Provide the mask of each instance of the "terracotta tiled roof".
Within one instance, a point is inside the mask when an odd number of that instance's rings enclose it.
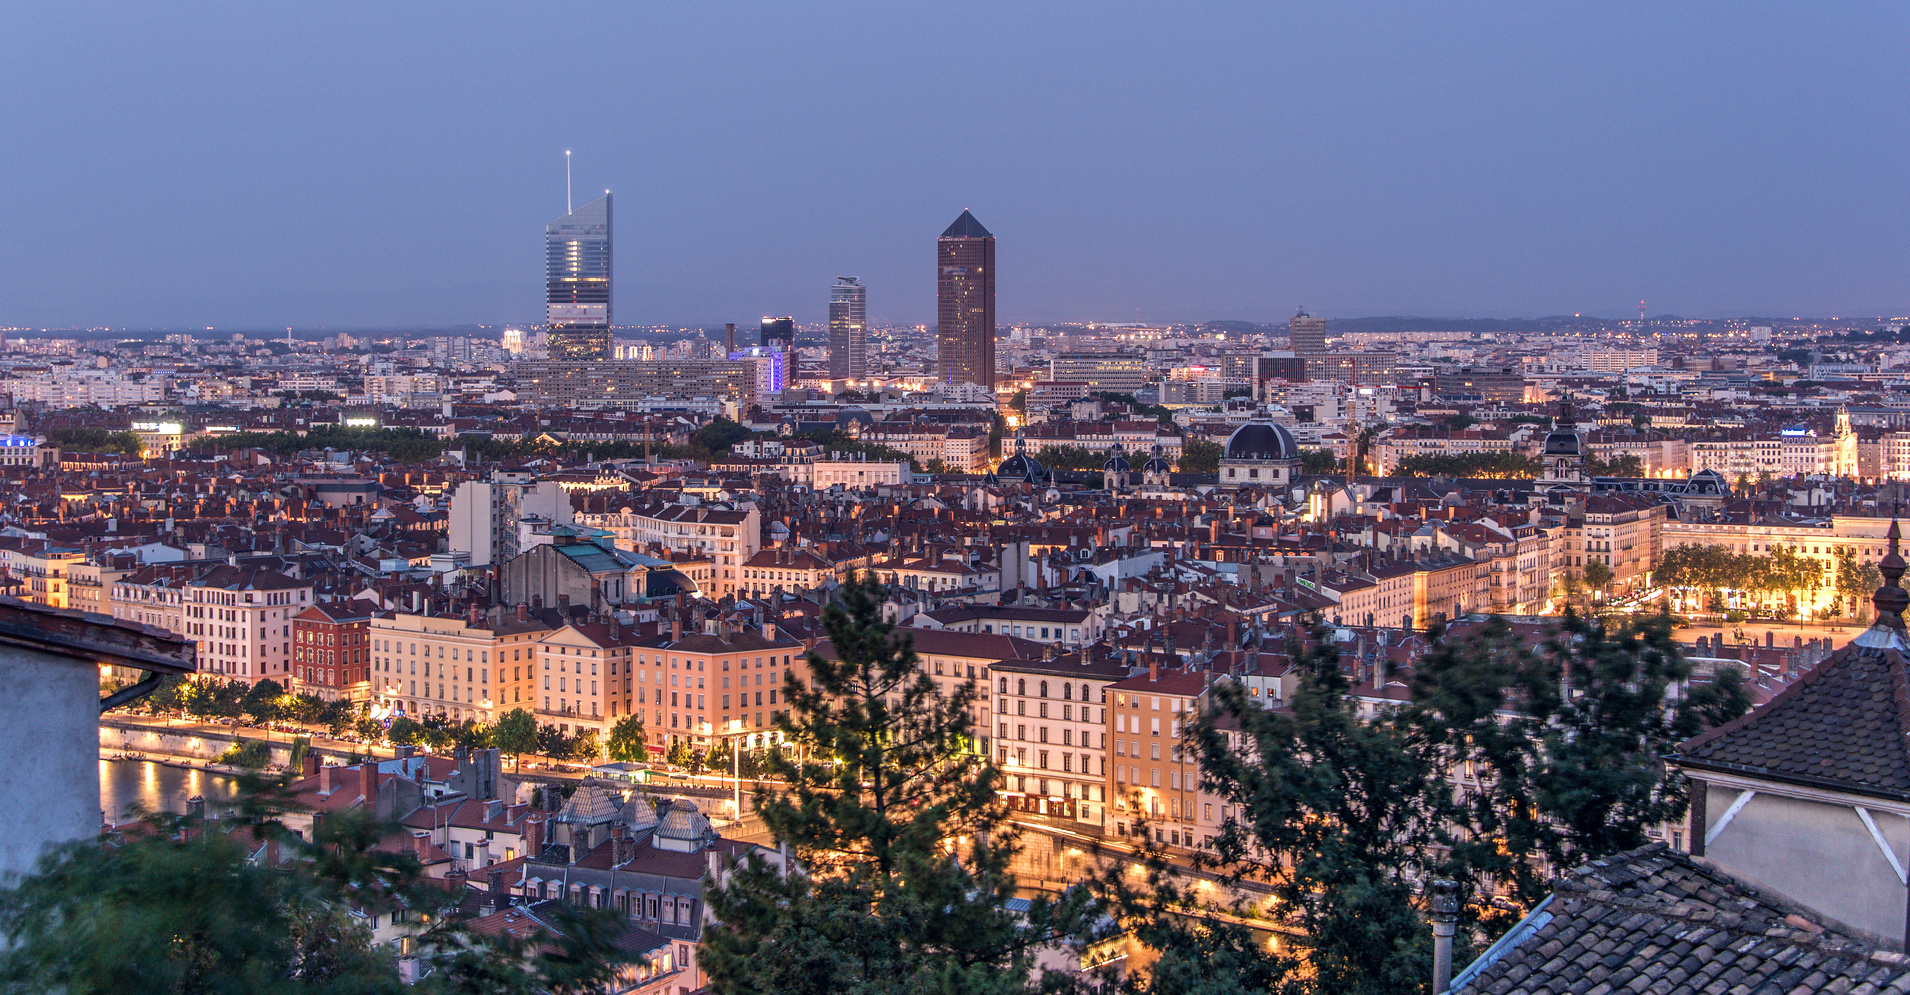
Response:
[[[1558,995],[1589,991],[1716,992],[1910,992],[1910,956],[1876,949],[1835,932],[1808,910],[1762,894],[1751,884],[1657,843],[1581,866],[1557,881],[1552,897],[1453,980],[1454,995]]]

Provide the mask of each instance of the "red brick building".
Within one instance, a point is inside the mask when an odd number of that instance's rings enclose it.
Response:
[[[341,699],[362,702],[369,700],[369,622],[375,607],[370,602],[348,601],[314,605],[294,617],[293,676],[290,690],[294,693],[310,693],[329,701]]]

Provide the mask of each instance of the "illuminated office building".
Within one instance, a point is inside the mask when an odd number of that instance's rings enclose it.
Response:
[[[546,233],[548,353],[552,360],[608,360],[610,355],[612,243],[611,234],[611,196],[607,191],[602,197],[548,223]]]
[[[974,384],[993,389],[995,376],[995,237],[966,210],[937,240],[937,267],[938,310],[937,314],[938,380],[944,385]]]
[[[1302,309],[1289,321],[1291,350],[1301,355],[1324,353],[1326,333],[1324,319],[1310,315]]]
[[[765,316],[761,323],[759,345],[765,348],[772,348],[787,352],[793,350],[795,334],[795,325],[793,317],[771,317]]]
[[[866,375],[866,289],[856,277],[837,277],[837,282],[831,289],[829,308],[829,378],[834,379],[863,379]]]

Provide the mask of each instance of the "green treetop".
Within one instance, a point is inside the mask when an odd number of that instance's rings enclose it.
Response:
[[[1038,899],[1027,913],[1009,910],[1015,884],[1007,866],[1017,846],[993,764],[971,752],[970,706],[983,690],[966,684],[945,696],[922,669],[908,640],[881,618],[882,585],[865,581],[845,586],[823,616],[833,653],[808,655],[812,687],[785,676],[791,710],[779,723],[789,745],[770,754],[771,775],[786,780],[787,788],[758,788],[757,805],[772,835],[789,846],[800,868],[786,876],[755,860],[742,863],[709,897],[718,924],[707,935],[703,960],[717,992],[1028,992],[1042,987],[1033,970],[1036,950],[1078,932],[1087,907],[1085,895],[1074,892],[1057,904]]]

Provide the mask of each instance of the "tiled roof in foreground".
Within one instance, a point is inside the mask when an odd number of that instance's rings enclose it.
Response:
[[[1770,894],[1707,863],[1657,844],[1580,866],[1556,882],[1553,895],[1453,981],[1451,992],[1484,995],[1644,992],[1762,995],[1801,992],[1910,993],[1910,956],[1879,949],[1843,933],[1815,913]]]
[[[1910,800],[1910,673],[1905,672],[1910,643],[1902,614],[1910,598],[1899,582],[1907,567],[1899,552],[1899,525],[1893,521],[1888,532],[1889,552],[1878,564],[1884,583],[1872,599],[1878,613],[1875,623],[1840,651],[1827,658],[1761,708],[1691,739],[1679,747],[1678,763],[1688,769],[1734,773],[1897,800]]]

